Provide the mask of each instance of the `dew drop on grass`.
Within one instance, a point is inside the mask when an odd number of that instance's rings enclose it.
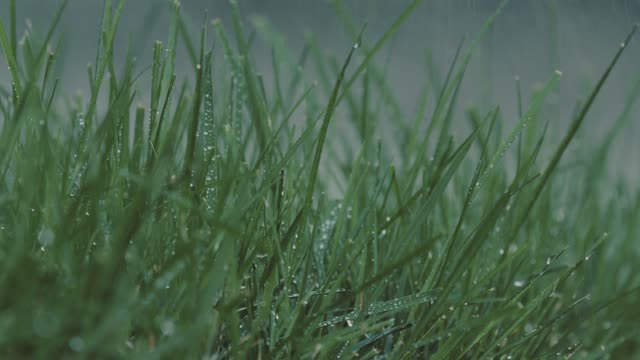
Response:
[[[514,281],[513,285],[516,287],[520,288],[524,286],[525,285],[525,281],[523,280],[517,280],[515,281]]]
[[[55,234],[51,229],[47,227],[43,227],[38,234],[38,241],[41,245],[43,250],[46,246],[50,246],[54,242],[55,238]]]
[[[518,246],[517,245],[512,243],[512,244],[509,245],[509,253],[511,254],[515,253],[518,249]]]
[[[80,337],[78,336],[74,336],[69,342],[69,346],[72,350],[76,352],[80,352],[84,350],[85,344],[84,340]]]
[[[83,129],[85,125],[84,114],[80,113],[79,115],[78,113],[78,122],[81,129]]]
[[[161,330],[163,335],[166,336],[170,336],[174,333],[175,329],[175,324],[170,320],[166,320],[162,323]]]

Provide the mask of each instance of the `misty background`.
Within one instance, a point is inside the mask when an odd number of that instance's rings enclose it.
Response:
[[[640,0],[513,0],[503,11],[475,53],[465,76],[456,119],[465,117],[464,108],[472,104],[485,111],[499,104],[505,118],[513,123],[517,120],[516,77],[520,79],[524,100],[558,69],[563,74],[556,91],[547,100],[547,104],[559,118],[550,119],[554,144],[563,133],[576,103],[586,97],[634,24],[640,21]],[[425,0],[398,31],[388,47],[377,55],[378,63],[382,65],[389,53],[388,79],[405,113],[414,115],[420,92],[427,78],[427,57],[437,64],[442,80],[463,36],[468,46],[485,21],[497,8],[500,0]],[[319,45],[341,62],[346,55],[353,40],[340,21],[331,0],[237,0],[249,27],[251,18],[263,17],[281,34],[293,54],[300,54],[304,45],[306,32],[313,33]],[[62,88],[73,93],[78,90],[88,93],[87,64],[94,63],[103,4],[101,0],[71,0],[63,16],[57,34],[63,34],[62,51],[57,66]],[[166,0],[131,0],[126,2],[116,40],[116,57],[123,58],[129,41],[133,42],[139,71],[150,64],[154,39],[166,42],[171,9]],[[632,42],[600,94],[578,137],[582,144],[597,143],[620,113],[631,89],[640,79],[640,38]],[[357,27],[367,21],[364,43],[371,46],[408,5],[409,0],[342,0]],[[640,132],[640,109],[634,106],[632,126],[627,126],[613,149],[611,171],[624,173],[629,183],[635,184],[640,173],[638,136]],[[182,0],[181,12],[189,20],[192,33],[197,36],[201,24],[219,17],[229,30],[230,8],[227,0]],[[22,34],[31,26],[41,35],[47,28],[59,4],[58,0],[21,0],[17,2],[18,34]],[[268,83],[271,60],[269,50],[258,47],[254,59]],[[183,51],[177,65],[188,75],[193,71]],[[8,26],[9,0],[0,0],[0,14]],[[0,84],[8,84],[8,71],[4,63],[0,70]]]

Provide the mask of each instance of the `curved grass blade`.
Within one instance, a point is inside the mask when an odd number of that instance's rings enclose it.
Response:
[[[637,30],[638,25],[635,25],[626,38],[602,75],[590,94],[586,102],[581,107],[577,115],[572,122],[569,129],[562,140],[559,146],[554,153],[550,162],[544,171],[531,199],[526,207],[521,218],[516,225],[514,233],[517,233],[527,219],[531,210],[537,201],[568,146],[571,142],[582,124],[595,99],[599,93],[610,74],[624,52]]]

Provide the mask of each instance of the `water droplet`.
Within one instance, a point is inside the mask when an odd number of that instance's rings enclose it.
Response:
[[[166,320],[162,323],[161,330],[163,335],[166,336],[170,336],[174,333],[175,329],[175,324],[170,320]]]
[[[53,243],[55,239],[55,234],[51,229],[47,227],[43,227],[38,234],[38,241],[41,245],[43,248],[53,244]]]
[[[84,350],[85,344],[84,340],[80,337],[78,336],[74,336],[69,342],[69,346],[72,350],[76,352],[80,352]]]
[[[516,287],[520,288],[524,286],[526,282],[523,280],[518,280],[514,281],[513,285]]]

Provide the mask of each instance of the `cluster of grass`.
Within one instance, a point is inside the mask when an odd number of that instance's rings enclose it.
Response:
[[[0,45],[13,82],[0,87],[0,355],[4,358],[339,358],[517,359],[568,358],[629,358],[640,353],[638,250],[639,192],[619,187],[602,172],[615,137],[628,122],[634,94],[603,143],[572,154],[578,166],[562,167],[566,150],[585,120],[593,102],[626,46],[621,46],[589,95],[577,107],[569,129],[557,144],[544,139],[551,114],[544,114],[545,100],[561,77],[558,71],[528,100],[520,98],[520,121],[510,128],[497,107],[486,113],[471,108],[464,112],[471,130],[462,141],[450,136],[458,92],[475,44],[461,46],[443,82],[425,81],[424,100],[413,115],[399,109],[383,69],[372,60],[420,1],[414,0],[379,41],[367,41],[354,29],[355,43],[342,65],[319,50],[311,37],[300,57],[291,56],[279,37],[261,22],[249,32],[234,4],[232,37],[227,35],[220,22],[206,23],[198,40],[190,36],[175,2],[167,44],[155,43],[150,69],[151,84],[141,84],[131,55],[118,70],[113,48],[123,3],[106,0],[95,65],[88,69],[90,93],[87,99],[62,93],[53,70],[58,54],[47,50],[66,0],[44,37],[31,32],[18,44],[14,0],[10,1],[11,12],[0,19]],[[271,47],[274,86],[268,91],[251,58],[251,48],[258,40]],[[176,78],[176,48],[183,43],[195,82]],[[136,108],[140,87],[151,103]],[[487,21],[478,38],[490,27],[495,16]],[[390,149],[401,155],[393,161]]]

